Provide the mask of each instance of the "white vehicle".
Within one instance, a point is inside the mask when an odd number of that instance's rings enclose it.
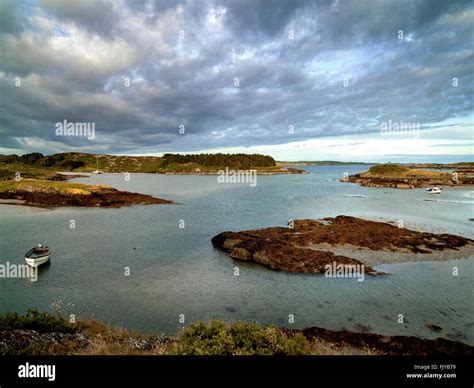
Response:
[[[36,267],[47,262],[50,258],[50,252],[49,247],[40,245],[37,246],[28,251],[25,256],[25,260],[27,264],[33,267]]]

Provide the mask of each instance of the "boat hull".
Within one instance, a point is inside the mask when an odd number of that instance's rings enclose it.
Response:
[[[44,256],[36,258],[31,258],[25,257],[25,260],[27,264],[33,267],[36,267],[47,262],[50,258],[50,254]]]
[[[441,189],[439,188],[427,188],[426,191],[426,193],[431,194],[441,194]]]

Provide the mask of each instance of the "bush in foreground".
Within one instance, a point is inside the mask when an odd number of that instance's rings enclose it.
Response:
[[[297,355],[310,354],[310,347],[308,341],[302,334],[298,333],[294,335],[284,333],[281,329],[272,326],[266,327],[261,327],[257,325],[241,322],[227,324],[220,321],[213,321],[209,323],[200,322],[192,324],[183,330],[178,336],[174,353],[181,355]]]
[[[55,315],[45,312],[41,312],[36,309],[28,309],[26,315],[20,315],[16,312],[12,312],[0,315],[0,331],[15,330],[19,329],[24,330],[34,330],[40,333],[54,332],[67,333],[73,333],[77,331],[77,329],[73,327],[61,316],[57,314]]]
[[[253,324],[243,322],[227,323],[220,321],[214,321],[207,323],[200,322],[189,325],[173,337],[150,337],[138,335],[129,331],[110,327],[100,322],[92,321],[80,321],[75,325],[71,325],[59,313],[53,314],[31,309],[25,315],[20,315],[15,312],[0,315],[0,331],[25,330],[33,330],[39,333],[61,333],[70,334],[78,332],[83,334],[82,340],[72,339],[51,343],[48,338],[43,340],[39,337],[30,337],[21,335],[10,344],[3,344],[0,348],[0,355],[9,354],[13,355],[30,354],[34,355],[47,354],[164,354],[187,355],[300,355],[315,354],[309,342],[302,334],[271,326],[263,327]]]

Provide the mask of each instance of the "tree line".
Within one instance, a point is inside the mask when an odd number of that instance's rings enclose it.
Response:
[[[59,167],[72,170],[80,167],[84,166],[84,162],[68,159],[65,154],[57,154],[46,156],[37,152],[33,152],[35,153],[30,153],[19,156],[14,154],[10,155],[0,155],[0,163],[8,164],[15,163],[19,163],[39,167]]]
[[[270,156],[258,154],[245,154],[241,153],[237,154],[225,154],[221,153],[213,154],[206,154],[164,154],[162,165],[166,165],[175,163],[178,164],[194,163],[205,166],[212,166],[221,167],[226,166],[236,168],[267,167],[271,167],[276,165],[275,160]]]
[[[168,153],[163,156],[161,165],[165,166],[173,164],[180,164],[195,163],[203,166],[218,167],[224,167],[244,169],[255,167],[271,167],[276,166],[275,160],[270,156],[258,154],[245,154],[241,153],[235,154],[222,154],[224,153],[210,154],[206,153],[202,154],[172,154]],[[0,163],[6,164],[15,163],[47,168],[56,167],[72,170],[84,166],[85,162],[78,160],[72,160],[68,154],[57,154],[46,156],[37,152],[20,155],[0,155]]]

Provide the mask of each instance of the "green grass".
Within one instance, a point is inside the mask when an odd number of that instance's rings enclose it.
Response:
[[[410,169],[407,167],[402,166],[394,164],[381,164],[383,165],[378,165],[374,166],[369,169],[369,173],[376,175],[387,176],[400,176],[405,174],[408,173]]]

